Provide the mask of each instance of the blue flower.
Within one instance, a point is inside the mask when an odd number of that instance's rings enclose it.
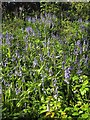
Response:
[[[34,68],[37,64],[38,66],[38,62],[36,58],[34,58],[33,65]]]
[[[4,38],[3,37],[2,33],[0,33],[0,39]]]
[[[26,30],[27,34],[28,33],[32,32],[32,28],[31,27],[27,27]]]
[[[64,81],[68,84],[69,84],[70,72],[71,68],[69,67],[65,69],[65,80]]]
[[[79,17],[78,22],[82,22],[82,18],[80,18]]]
[[[16,88],[15,87],[16,95],[20,93],[22,91],[20,89]]]
[[[28,16],[26,17],[26,21],[31,22],[31,18],[32,17]]]
[[[32,19],[33,24],[34,22],[35,24],[35,20],[36,21],[34,17]]]
[[[7,32],[5,36],[6,39],[6,43],[9,44],[10,44],[10,40],[13,40],[14,39],[13,35],[12,35]]]
[[[65,78],[70,78],[70,71],[68,67],[65,71]]]
[[[79,69],[77,72],[78,75],[79,73],[79,76],[82,72],[83,71]]]
[[[27,26],[26,31],[29,35],[31,32],[34,37],[35,33],[34,30],[30,27],[28,27]]]

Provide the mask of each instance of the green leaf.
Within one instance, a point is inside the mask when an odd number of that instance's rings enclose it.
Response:
[[[83,112],[84,111],[79,111],[79,114],[82,114]]]
[[[46,110],[41,110],[40,114],[42,114],[46,112]]]
[[[88,118],[89,116],[89,114],[87,113],[83,114],[82,113],[82,118]]]
[[[80,115],[79,114],[78,112],[75,112],[71,115],[76,116]]]

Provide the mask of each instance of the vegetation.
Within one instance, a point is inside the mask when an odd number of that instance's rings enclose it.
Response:
[[[34,7],[35,11],[32,13],[28,14],[26,10],[31,7],[31,3],[27,6],[30,6],[26,9],[21,7],[24,12],[18,11],[20,16],[12,16],[13,10],[7,12],[8,7],[4,10],[5,4],[7,7],[7,3],[3,3],[3,10],[4,8],[2,27],[2,32],[0,36],[2,39],[2,43],[1,47],[2,51],[2,104],[3,102],[2,109],[2,120],[35,120],[48,120],[52,119],[57,120],[57,119],[64,120],[62,119],[71,120],[90,120],[90,60],[89,62],[90,56],[90,37],[89,33],[90,29],[89,16],[89,9],[90,3],[73,3],[62,2],[52,3],[48,2],[44,3],[37,3],[38,12]],[[20,5],[25,6],[21,2]]]

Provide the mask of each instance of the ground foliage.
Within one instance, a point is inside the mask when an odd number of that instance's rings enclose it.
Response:
[[[25,12],[24,18],[20,16],[16,16],[12,19],[9,14],[4,17],[2,25],[2,32],[3,32],[0,36],[2,39],[2,47],[1,45],[2,53],[2,104],[3,102],[2,111],[2,120],[15,120],[22,119],[31,120],[38,119],[36,120],[51,119],[58,119],[64,120],[62,119],[73,120],[90,120],[90,74],[89,76],[90,68],[90,52],[89,21],[89,3],[40,3],[40,12],[38,17],[36,12],[32,15],[28,13],[28,17]]]

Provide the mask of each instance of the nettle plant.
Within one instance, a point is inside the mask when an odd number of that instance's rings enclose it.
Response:
[[[83,120],[84,118],[88,119],[90,111],[89,108],[88,96],[89,94],[89,89],[88,87],[89,81],[87,76],[82,74],[83,66],[84,63],[88,65],[88,61],[89,60],[85,61],[88,56],[85,56],[85,51],[87,51],[87,46],[83,39],[87,41],[89,40],[83,38],[87,37],[87,33],[85,30],[85,25],[87,29],[87,24],[84,23],[66,21],[62,20],[62,27],[60,33],[55,35],[55,31],[58,25],[59,19],[49,13],[44,16],[42,14],[41,19],[27,17],[26,21],[16,18],[12,21],[7,21],[3,22],[3,26],[2,49],[2,89],[3,115],[3,119],[17,119],[23,118],[30,119],[28,118],[34,119],[59,118],[64,119],[62,118],[72,119],[77,118],[78,120],[82,118]],[[83,31],[82,31],[80,27],[83,23]],[[50,28],[51,22],[52,24],[52,28]]]

